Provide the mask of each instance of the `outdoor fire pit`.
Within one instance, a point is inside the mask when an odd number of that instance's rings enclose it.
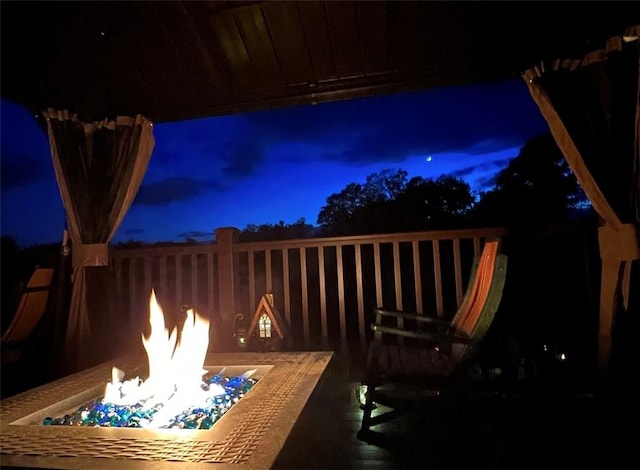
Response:
[[[142,357],[124,357],[0,401],[0,462],[3,466],[86,469],[109,468],[149,468],[190,466],[204,464],[252,468],[270,468],[305,404],[332,356],[331,352],[207,354],[210,322],[189,308],[179,336],[176,325],[171,332],[166,328],[164,315],[152,290],[149,314],[150,334],[141,338],[147,354],[147,368]]]
[[[256,369],[254,376],[259,379],[253,388],[208,430],[180,429],[143,429],[73,426],[47,426],[42,424],[45,417],[64,414],[103,394],[105,385],[111,378],[112,363],[107,363],[0,401],[0,457],[2,466],[84,469],[111,468],[193,468],[194,464],[217,464],[222,468],[270,468],[332,356],[332,352],[292,352],[288,353],[220,353],[207,356],[204,368],[214,373],[224,367],[227,374],[234,374]],[[119,358],[118,363],[128,375],[135,374],[143,367],[144,358]]]

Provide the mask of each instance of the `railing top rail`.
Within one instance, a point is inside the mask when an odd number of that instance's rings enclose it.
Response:
[[[238,242],[233,245],[233,252],[257,251],[273,249],[292,248],[319,247],[399,242],[449,240],[503,236],[506,232],[506,228],[500,227],[492,227],[488,228],[480,228],[410,232],[335,237],[249,242]],[[163,256],[213,253],[217,252],[218,247],[216,241],[205,244],[186,244],[142,246],[137,247],[113,246],[111,256],[117,258]]]
[[[262,250],[273,248],[277,249],[285,246],[292,248],[365,244],[416,241],[422,241],[464,239],[478,237],[502,237],[506,232],[506,228],[500,227],[490,228],[445,230],[366,235],[320,238],[285,240],[253,242],[241,242],[234,244],[233,251]]]
[[[207,244],[186,244],[164,245],[145,245],[136,247],[118,246],[111,247],[111,257],[130,257],[133,255],[142,257],[157,256],[166,256],[170,254],[186,255],[191,254],[204,254],[217,251],[217,245],[215,241]]]

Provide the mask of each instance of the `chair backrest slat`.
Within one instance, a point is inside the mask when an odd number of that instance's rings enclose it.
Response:
[[[464,299],[452,321],[452,325],[459,331],[463,331],[470,336],[472,332],[488,295],[491,286],[499,244],[499,240],[492,240],[485,243],[479,259],[475,261],[469,285]]]
[[[26,340],[42,317],[46,308],[54,270],[50,268],[36,268],[27,285],[21,297],[20,302],[8,328],[7,328],[2,337],[2,342],[16,342]]]

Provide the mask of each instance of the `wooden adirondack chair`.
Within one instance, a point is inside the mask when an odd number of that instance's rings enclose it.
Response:
[[[420,400],[450,386],[470,362],[493,320],[501,300],[507,270],[507,257],[499,252],[499,240],[485,242],[481,255],[474,260],[465,295],[453,318],[449,321],[422,314],[376,309],[375,323],[371,325],[374,335],[368,351],[365,373],[361,388],[363,416],[359,438],[363,439],[370,427],[390,420],[404,411],[405,405],[410,410],[414,408],[416,399]],[[372,412],[378,405],[384,405],[392,410],[372,417]]]
[[[9,325],[3,334],[1,339],[2,353],[2,367],[18,364],[22,359],[26,349],[29,345],[34,331],[41,320],[46,310],[53,277],[54,269],[48,268],[36,268],[23,292],[17,309]]]

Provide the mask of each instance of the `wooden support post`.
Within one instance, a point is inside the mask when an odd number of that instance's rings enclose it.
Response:
[[[234,268],[233,245],[238,241],[240,232],[238,229],[231,227],[225,227],[214,230],[217,244],[218,262],[217,271],[219,303],[218,307],[219,311],[220,325],[217,327],[221,330],[216,333],[218,340],[222,342],[221,346],[226,349],[227,346],[232,344],[234,331],[233,319],[236,313],[235,308],[234,275]]]

